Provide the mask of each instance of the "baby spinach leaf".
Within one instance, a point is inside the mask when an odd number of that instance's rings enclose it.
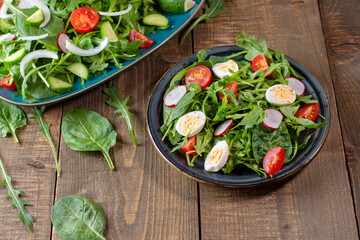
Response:
[[[44,105],[41,109],[35,108],[37,107],[32,107],[32,109],[34,112],[34,114],[28,114],[27,116],[30,118],[34,118],[39,122],[40,126],[40,131],[45,137],[48,141],[52,150],[55,162],[58,175],[59,176],[60,176],[60,172],[59,168],[58,161],[57,153],[50,134],[50,124],[46,123],[43,118],[42,115],[45,109]]]
[[[24,113],[20,108],[15,105],[6,102],[2,100],[0,100],[0,137],[6,137],[8,133],[11,133],[16,143],[20,143],[15,133],[16,129],[20,128],[26,125],[26,118]]]
[[[136,146],[138,145],[133,125],[131,121],[132,116],[134,115],[130,112],[131,108],[127,105],[128,99],[129,101],[129,96],[128,96],[124,99],[122,99],[120,93],[120,89],[115,87],[113,83],[110,83],[108,87],[103,90],[105,94],[112,98],[112,100],[109,100],[105,102],[111,106],[118,108],[116,109],[114,113],[120,113],[120,117],[124,118],[125,119],[128,126],[128,129],[130,133],[131,137],[133,141]]]
[[[106,216],[101,206],[91,199],[81,195],[70,195],[60,199],[56,202],[51,211],[51,220],[57,233],[62,239],[67,240],[87,239],[98,240],[105,240],[103,233],[106,227]]]
[[[252,148],[254,157],[257,162],[260,163],[267,152],[274,147],[282,147],[285,151],[285,161],[290,158],[292,151],[292,146],[291,137],[289,133],[285,123],[282,121],[278,129],[274,130],[267,128],[261,124],[256,125],[253,129],[252,142]]]
[[[62,124],[62,131],[64,138],[65,142],[74,150],[81,151],[101,151],[105,157],[111,169],[114,170],[114,166],[110,157],[108,153],[109,149],[115,145],[116,141],[117,133],[113,128],[108,120],[99,114],[93,111],[82,109],[75,109],[77,110],[72,110],[66,113],[63,119]]]
[[[11,197],[13,200],[12,209],[13,209],[17,208],[19,212],[19,218],[20,222],[24,222],[30,231],[31,232],[33,232],[33,227],[32,223],[35,222],[34,218],[25,210],[25,206],[30,206],[33,204],[24,201],[20,199],[20,195],[23,195],[24,193],[23,191],[14,189],[11,182],[12,178],[7,175],[1,159],[0,160],[0,172],[2,173],[3,177],[2,183],[7,186],[8,190],[8,194],[5,199],[9,200]]]
[[[24,9],[20,11],[24,14],[16,13],[15,20],[15,24],[17,32],[22,36],[37,36],[48,33],[50,37],[40,40],[40,42],[49,47],[56,50],[58,49],[57,42],[57,36],[63,31],[64,27],[63,21],[58,17],[56,15],[52,15],[50,21],[45,27],[41,28],[37,26],[29,26],[25,24],[26,19],[34,13],[38,9],[34,8],[29,9]]]

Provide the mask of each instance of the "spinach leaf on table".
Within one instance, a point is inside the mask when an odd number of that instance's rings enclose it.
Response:
[[[8,133],[11,133],[16,143],[20,143],[15,133],[16,129],[20,128],[26,125],[26,118],[24,113],[20,108],[15,105],[6,102],[2,100],[0,100],[0,137],[6,137]]]
[[[76,240],[80,239],[105,240],[103,233],[106,227],[106,216],[101,206],[91,199],[81,195],[70,195],[60,199],[56,202],[51,211],[51,220],[58,235],[65,240]]]
[[[60,176],[60,172],[59,168],[58,161],[57,153],[52,140],[50,133],[50,124],[46,123],[43,118],[42,115],[45,109],[44,105],[41,109],[39,109],[36,107],[32,107],[32,109],[34,112],[34,114],[28,114],[27,116],[30,118],[34,118],[39,122],[40,126],[40,131],[45,137],[48,141],[52,150],[55,162],[58,175],[59,176]]]
[[[114,166],[108,152],[110,148],[114,146],[116,142],[117,133],[113,128],[108,120],[99,114],[93,111],[82,109],[75,109],[77,110],[72,110],[66,113],[63,119],[62,124],[62,131],[64,138],[65,142],[74,150],[81,151],[101,151],[105,157],[111,169],[114,170]]]
[[[253,129],[252,142],[252,149],[255,160],[259,163],[261,162],[267,152],[274,147],[282,147],[285,151],[285,161],[290,159],[292,151],[292,146],[291,137],[288,131],[286,124],[282,121],[278,129],[274,130],[267,128],[261,124],[256,125]]]
[[[131,137],[133,141],[136,146],[138,145],[135,134],[133,125],[131,119],[134,115],[130,112],[131,108],[127,105],[128,99],[129,101],[129,96],[128,96],[124,99],[122,99],[120,93],[120,89],[115,87],[113,83],[110,83],[108,87],[103,90],[105,94],[112,98],[112,100],[109,100],[105,102],[109,105],[117,108],[114,113],[120,113],[120,117],[124,118],[125,119],[128,126],[128,129],[130,133]]]
[[[1,159],[0,160],[0,170],[3,176],[3,179],[1,183],[5,185],[8,189],[8,194],[5,199],[9,200],[11,197],[13,200],[12,209],[13,209],[17,208],[19,212],[19,218],[20,222],[24,222],[30,231],[31,232],[33,232],[33,227],[32,223],[35,222],[34,218],[25,210],[25,206],[30,206],[33,204],[24,201],[20,199],[20,195],[23,195],[24,193],[23,191],[14,189],[11,182],[12,178],[7,175]]]

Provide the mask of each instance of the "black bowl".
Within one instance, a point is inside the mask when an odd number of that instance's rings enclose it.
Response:
[[[171,153],[173,147],[169,141],[161,141],[163,135],[159,130],[162,123],[162,119],[161,114],[164,94],[171,80],[179,71],[197,61],[197,56],[195,54],[178,63],[167,72],[160,80],[156,86],[151,96],[148,104],[147,119],[148,130],[151,138],[154,144],[162,156],[174,167],[186,175],[198,181],[229,187],[252,187],[274,182],[287,178],[295,174],[310,162],[320,150],[326,138],[330,124],[326,124],[323,128],[308,130],[314,132],[306,147],[297,153],[294,159],[290,162],[284,165],[281,170],[270,178],[263,177],[245,167],[240,167],[229,174],[223,174],[221,171],[216,173],[208,172],[204,170],[204,160],[198,157],[194,163],[194,167],[188,166],[185,154],[182,150]],[[305,85],[307,94],[311,94],[313,98],[319,100],[320,114],[325,117],[328,123],[330,122],[330,113],[327,98],[321,86],[314,76],[307,71],[304,67],[289,57],[286,58],[299,76],[305,77],[302,81]],[[208,50],[208,57],[212,55],[221,56],[228,56],[239,51],[244,50],[234,45],[213,48]],[[237,60],[240,60],[244,57],[240,56]],[[319,117],[316,121],[320,121]]]

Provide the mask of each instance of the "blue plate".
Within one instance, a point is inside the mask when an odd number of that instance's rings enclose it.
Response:
[[[324,143],[329,129],[329,123],[320,129],[309,129],[305,134],[314,133],[305,148],[298,152],[295,158],[290,162],[284,165],[279,172],[273,175],[273,178],[267,178],[261,177],[253,171],[245,167],[240,167],[228,175],[221,172],[213,173],[204,170],[204,160],[199,158],[196,159],[193,167],[188,166],[185,154],[182,150],[171,153],[173,147],[169,141],[161,141],[163,135],[159,130],[163,122],[161,114],[164,94],[169,85],[171,80],[179,71],[197,61],[196,54],[183,60],[170,69],[160,80],[156,86],[151,96],[148,104],[147,121],[148,130],[151,138],[155,146],[165,160],[178,170],[189,177],[201,182],[210,183],[227,187],[251,187],[258,186],[288,178],[296,173],[309,163],[316,155]],[[307,71],[304,67],[289,57],[286,58],[297,74],[305,78],[301,81],[305,84],[307,94],[311,94],[313,98],[319,100],[320,114],[326,118],[328,123],[330,122],[330,113],[327,98],[321,86],[314,76]],[[228,56],[243,50],[236,46],[224,46],[213,48],[208,50],[208,56],[214,55],[219,56]],[[236,60],[243,60],[239,56]],[[320,117],[316,121],[322,121]]]
[[[163,13],[169,20],[169,28],[162,30],[158,30],[154,33],[151,33],[146,36],[150,37],[154,41],[153,45],[148,49],[143,49],[139,58],[130,61],[126,61],[122,62],[123,68],[120,69],[115,66],[109,66],[107,74],[101,74],[96,77],[92,77],[90,80],[86,81],[85,85],[81,85],[81,81],[79,80],[74,82],[74,85],[72,91],[59,95],[59,96],[47,99],[38,99],[33,103],[26,103],[21,96],[14,96],[16,91],[9,90],[4,88],[0,88],[0,98],[6,101],[17,105],[24,106],[39,106],[53,104],[76,96],[86,92],[102,84],[108,80],[116,74],[121,72],[138,62],[156,50],[170,39],[189,23],[196,14],[200,9],[205,0],[193,0],[197,3],[194,7],[187,12],[183,14],[179,14]]]

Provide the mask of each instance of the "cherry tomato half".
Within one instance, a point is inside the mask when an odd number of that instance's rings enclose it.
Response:
[[[181,148],[182,150],[190,155],[195,155],[197,154],[195,150],[196,140],[196,136],[195,136],[188,138],[187,143],[183,146]]]
[[[77,9],[71,14],[71,23],[75,30],[82,33],[87,33],[95,29],[99,21],[99,15],[97,11],[91,8],[87,7],[81,7]]]
[[[132,42],[136,41],[140,41],[144,42],[138,47],[141,48],[145,48],[150,46],[153,42],[153,40],[143,34],[142,33],[135,30],[131,30],[129,36],[129,40]]]
[[[319,113],[319,104],[317,103],[308,103],[310,104],[306,104],[299,108],[295,114],[295,117],[301,118],[308,119],[314,122],[317,118]]]
[[[196,83],[203,89],[209,85],[211,81],[212,77],[211,72],[209,68],[205,66],[197,66],[193,68],[186,74],[185,79],[185,83],[188,84],[192,83]]]
[[[285,158],[285,152],[283,148],[279,147],[274,147],[267,152],[263,159],[263,167],[266,173],[271,174],[273,174],[279,171],[281,168],[284,162]]]
[[[4,2],[0,1],[0,9],[1,7],[3,3]]]
[[[255,72],[262,68],[267,67],[269,66],[265,57],[263,54],[261,54],[257,56],[253,59],[252,64],[252,68]],[[269,70],[268,69],[263,72],[266,73],[269,71]],[[271,76],[271,74],[269,74],[265,77],[267,77]]]
[[[235,81],[229,84],[222,88],[226,89],[230,89],[231,91],[231,88],[234,92],[235,96],[237,96],[238,86],[237,87],[237,82]],[[219,98],[222,100],[224,97],[225,96],[221,93],[219,93]],[[228,97],[227,99],[228,103],[232,103]]]
[[[13,82],[10,84],[11,76],[5,76],[5,78],[4,76],[0,82],[0,85],[5,88],[12,90],[16,90],[17,88],[15,84],[15,81],[11,81]]]

